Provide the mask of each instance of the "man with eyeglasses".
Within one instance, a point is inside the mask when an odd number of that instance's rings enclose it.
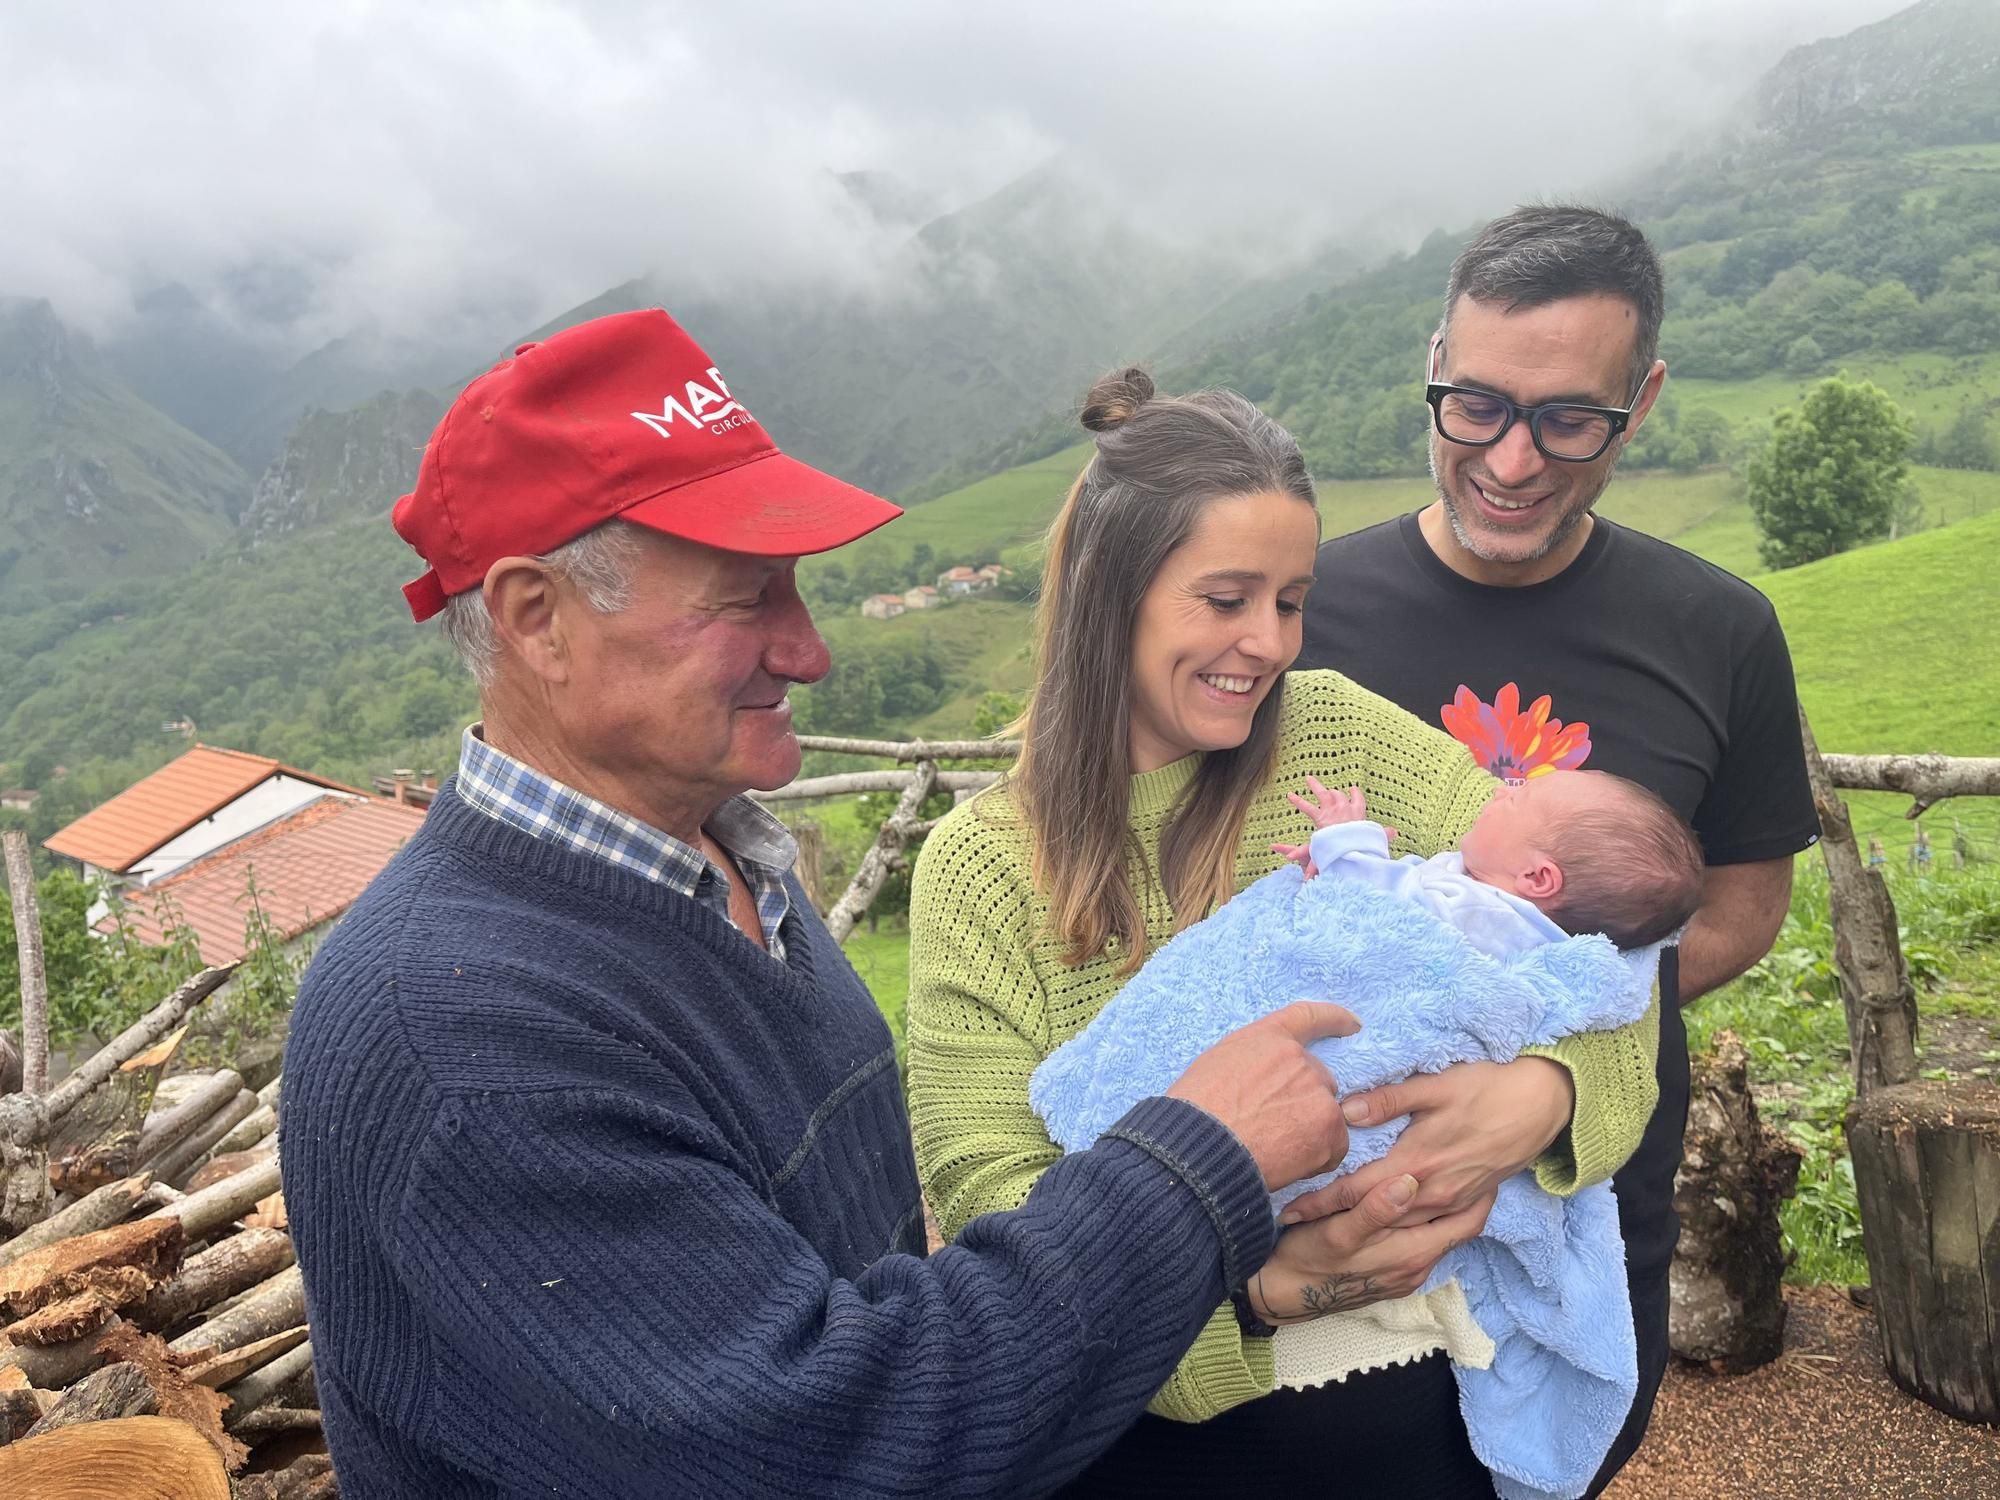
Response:
[[[1790,656],[1771,605],[1751,586],[1683,550],[1593,514],[1623,448],[1657,402],[1667,371],[1656,352],[1665,292],[1658,257],[1635,225],[1592,209],[1531,206],[1488,224],[1456,258],[1426,367],[1435,503],[1322,546],[1297,667],[1333,667],[1455,734],[1495,774],[1512,781],[1579,764],[1629,777],[1661,794],[1700,834],[1708,868],[1701,908],[1661,967],[1659,1105],[1639,1151],[1615,1174],[1639,1352],[1639,1396],[1590,1493],[1597,1494],[1639,1446],[1667,1363],[1668,1274],[1680,1228],[1672,1201],[1690,1090],[1682,1006],[1742,973],[1769,950],[1789,905],[1793,856],[1819,834],[1804,769]],[[1451,1071],[1420,1083],[1429,1102],[1379,1169],[1424,1176],[1423,1144],[1510,1106],[1480,1079],[1453,1079]],[[1420,1191],[1412,1221],[1440,1211]],[[1365,1169],[1349,1178],[1359,1192],[1371,1185]]]

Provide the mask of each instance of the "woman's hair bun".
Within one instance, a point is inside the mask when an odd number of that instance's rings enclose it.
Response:
[[[1145,370],[1135,366],[1116,371],[1099,379],[1086,394],[1080,417],[1081,424],[1088,430],[1101,433],[1116,429],[1129,420],[1155,393],[1154,383]]]

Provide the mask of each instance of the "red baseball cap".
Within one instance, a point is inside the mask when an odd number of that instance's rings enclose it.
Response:
[[[900,508],[783,455],[706,355],[663,309],[604,316],[525,345],[467,386],[442,419],[424,452],[415,490],[397,500],[392,517],[396,530],[431,566],[403,590],[417,621],[438,614],[449,596],[480,586],[491,564],[503,556],[544,554],[614,517],[713,547],[766,556],[798,556],[826,551],[855,540],[900,515]]]

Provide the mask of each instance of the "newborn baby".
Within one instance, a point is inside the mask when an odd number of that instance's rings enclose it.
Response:
[[[1392,857],[1392,831],[1367,820],[1362,796],[1309,783],[1313,796],[1291,798],[1316,826],[1306,847],[1278,847],[1305,871],[1281,867],[1163,946],[1090,1024],[1043,1061],[1030,1081],[1029,1100],[1065,1150],[1085,1148],[1137,1098],[1164,1090],[1194,1056],[1224,1033],[1297,997],[1338,1000],[1363,1021],[1356,1036],[1315,1044],[1347,1093],[1474,1059],[1504,1062],[1569,1034],[1638,1021],[1650,1003],[1659,946],[1685,924],[1699,902],[1704,868],[1696,838],[1657,797],[1632,783],[1597,772],[1557,771],[1497,790],[1454,854]],[[1504,1500],[1555,1500],[1582,1494],[1623,1421],[1636,1385],[1636,1359],[1615,1202],[1608,1182],[1556,1198],[1527,1170],[1502,1183],[1484,1233],[1446,1255],[1421,1296],[1279,1328],[1273,1351],[1278,1385],[1315,1384],[1376,1365],[1423,1321],[1422,1346],[1447,1348],[1457,1376],[1469,1435]],[[1386,1155],[1404,1121],[1353,1129],[1343,1172]],[[1305,1188],[1298,1184],[1273,1197],[1280,1206]]]
[[[1309,779],[1312,801],[1293,793],[1289,800],[1312,820],[1316,831],[1307,846],[1275,846],[1313,875],[1330,870],[1415,902],[1458,929],[1474,946],[1494,957],[1510,957],[1535,943],[1600,932],[1621,950],[1638,950],[1669,937],[1687,922],[1700,902],[1704,869],[1701,851],[1691,831],[1659,797],[1635,783],[1601,772],[1569,770],[1502,786],[1471,826],[1456,852],[1392,859],[1388,850],[1393,831],[1368,821],[1360,791],[1334,792]]]

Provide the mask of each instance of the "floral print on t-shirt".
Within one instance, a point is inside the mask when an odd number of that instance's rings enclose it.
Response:
[[[1461,683],[1452,702],[1439,710],[1443,727],[1471,752],[1477,762],[1498,778],[1516,784],[1552,771],[1574,769],[1583,764],[1590,751],[1589,724],[1579,721],[1566,724],[1551,717],[1552,699],[1542,694],[1523,712],[1517,683],[1508,682],[1499,689],[1490,705]]]

